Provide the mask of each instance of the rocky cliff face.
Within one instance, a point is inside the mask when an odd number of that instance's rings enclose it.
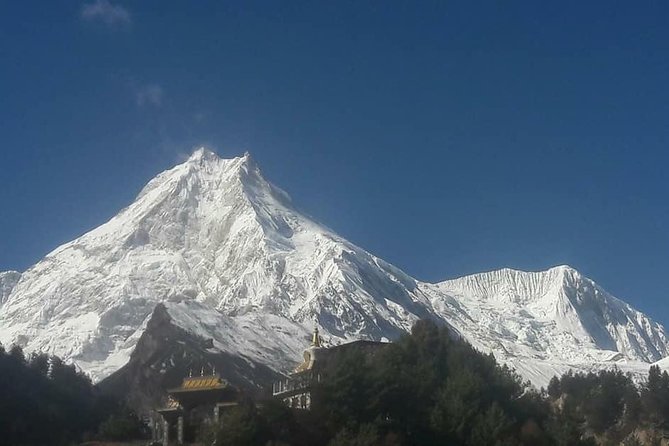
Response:
[[[612,296],[568,266],[530,274],[506,269],[433,284],[423,283],[351,243],[297,210],[286,193],[266,181],[249,155],[227,160],[201,149],[188,160],[149,181],[136,200],[107,223],[56,249],[5,287],[0,276],[0,297],[5,296],[0,311],[0,342],[60,355],[100,380],[127,364],[161,303],[172,326],[203,339],[211,339],[213,349],[254,364],[265,364],[277,371],[289,369],[298,361],[315,322],[332,345],[358,339],[379,340],[396,338],[422,317],[450,326],[477,347],[518,368],[523,375],[539,385],[570,366],[583,369],[612,366],[639,370],[669,354],[665,328]]]
[[[178,387],[185,376],[215,373],[248,395],[259,397],[264,397],[269,385],[280,376],[270,368],[243,356],[223,352],[215,348],[211,338],[203,338],[186,331],[175,325],[164,304],[157,304],[127,364],[99,383],[98,387],[104,393],[125,399],[131,407],[140,412],[157,407],[165,403],[164,399],[167,389]]]

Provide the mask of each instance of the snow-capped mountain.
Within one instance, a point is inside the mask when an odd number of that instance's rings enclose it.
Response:
[[[10,293],[20,278],[20,273],[13,271],[9,271],[5,272],[0,272],[0,309],[8,297]]]
[[[429,318],[449,325],[475,346],[518,368],[521,374],[539,385],[569,367],[585,368],[615,365],[640,370],[669,354],[669,342],[664,328],[567,266],[530,274],[506,269],[433,284],[422,283],[353,244],[297,210],[286,193],[266,181],[249,155],[227,160],[201,148],[186,161],[151,180],[132,204],[101,226],[60,247],[25,272],[0,276],[0,337],[2,344],[18,343],[28,350],[49,351],[72,361],[99,381],[127,362],[157,304],[162,303],[173,323],[189,332],[213,341],[213,348],[282,370],[290,368],[298,359],[315,320],[332,344],[355,339],[394,339],[420,318]]]
[[[442,315],[474,345],[482,350],[494,353],[497,358],[510,364],[524,377],[538,384],[544,384],[555,374],[562,374],[570,368],[590,370],[615,366],[623,370],[643,375],[647,373],[649,363],[669,355],[669,341],[664,327],[607,292],[594,282],[568,266],[560,266],[541,272],[526,272],[507,269],[472,275],[431,285],[422,285],[431,298],[434,310]]]

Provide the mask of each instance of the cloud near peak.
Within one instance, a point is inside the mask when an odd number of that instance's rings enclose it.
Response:
[[[118,4],[111,3],[109,0],[93,0],[95,1],[86,3],[82,6],[81,13],[82,19],[93,22],[95,21],[104,23],[108,26],[118,26],[129,25],[131,22],[131,16],[129,10]]]

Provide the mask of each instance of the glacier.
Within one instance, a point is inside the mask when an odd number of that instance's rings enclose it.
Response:
[[[227,160],[206,149],[199,149],[185,162],[154,177],[131,204],[107,222],[50,253],[26,271],[0,273],[0,342],[4,345],[17,344],[29,351],[43,351],[63,357],[99,381],[127,363],[157,304],[162,304],[175,324],[191,333],[213,341],[213,348],[285,372],[298,361],[314,324],[318,324],[326,341],[333,345],[359,339],[392,340],[409,330],[416,320],[426,318],[446,325],[477,348],[516,369],[521,376],[539,387],[567,369],[586,370],[615,367],[638,374],[645,374],[650,364],[669,356],[669,341],[664,327],[612,295],[571,267],[560,266],[536,273],[504,269],[436,283],[424,283],[352,243],[297,209],[288,194],[266,180],[250,154]]]

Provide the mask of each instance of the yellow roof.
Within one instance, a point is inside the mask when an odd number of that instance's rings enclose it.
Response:
[[[170,392],[198,391],[199,390],[212,390],[223,389],[227,387],[228,383],[217,375],[211,375],[207,376],[185,377],[180,387],[170,390]]]
[[[191,377],[184,379],[182,386],[185,389],[215,388],[224,387],[222,381],[219,377],[211,376],[206,376],[202,377]]]

